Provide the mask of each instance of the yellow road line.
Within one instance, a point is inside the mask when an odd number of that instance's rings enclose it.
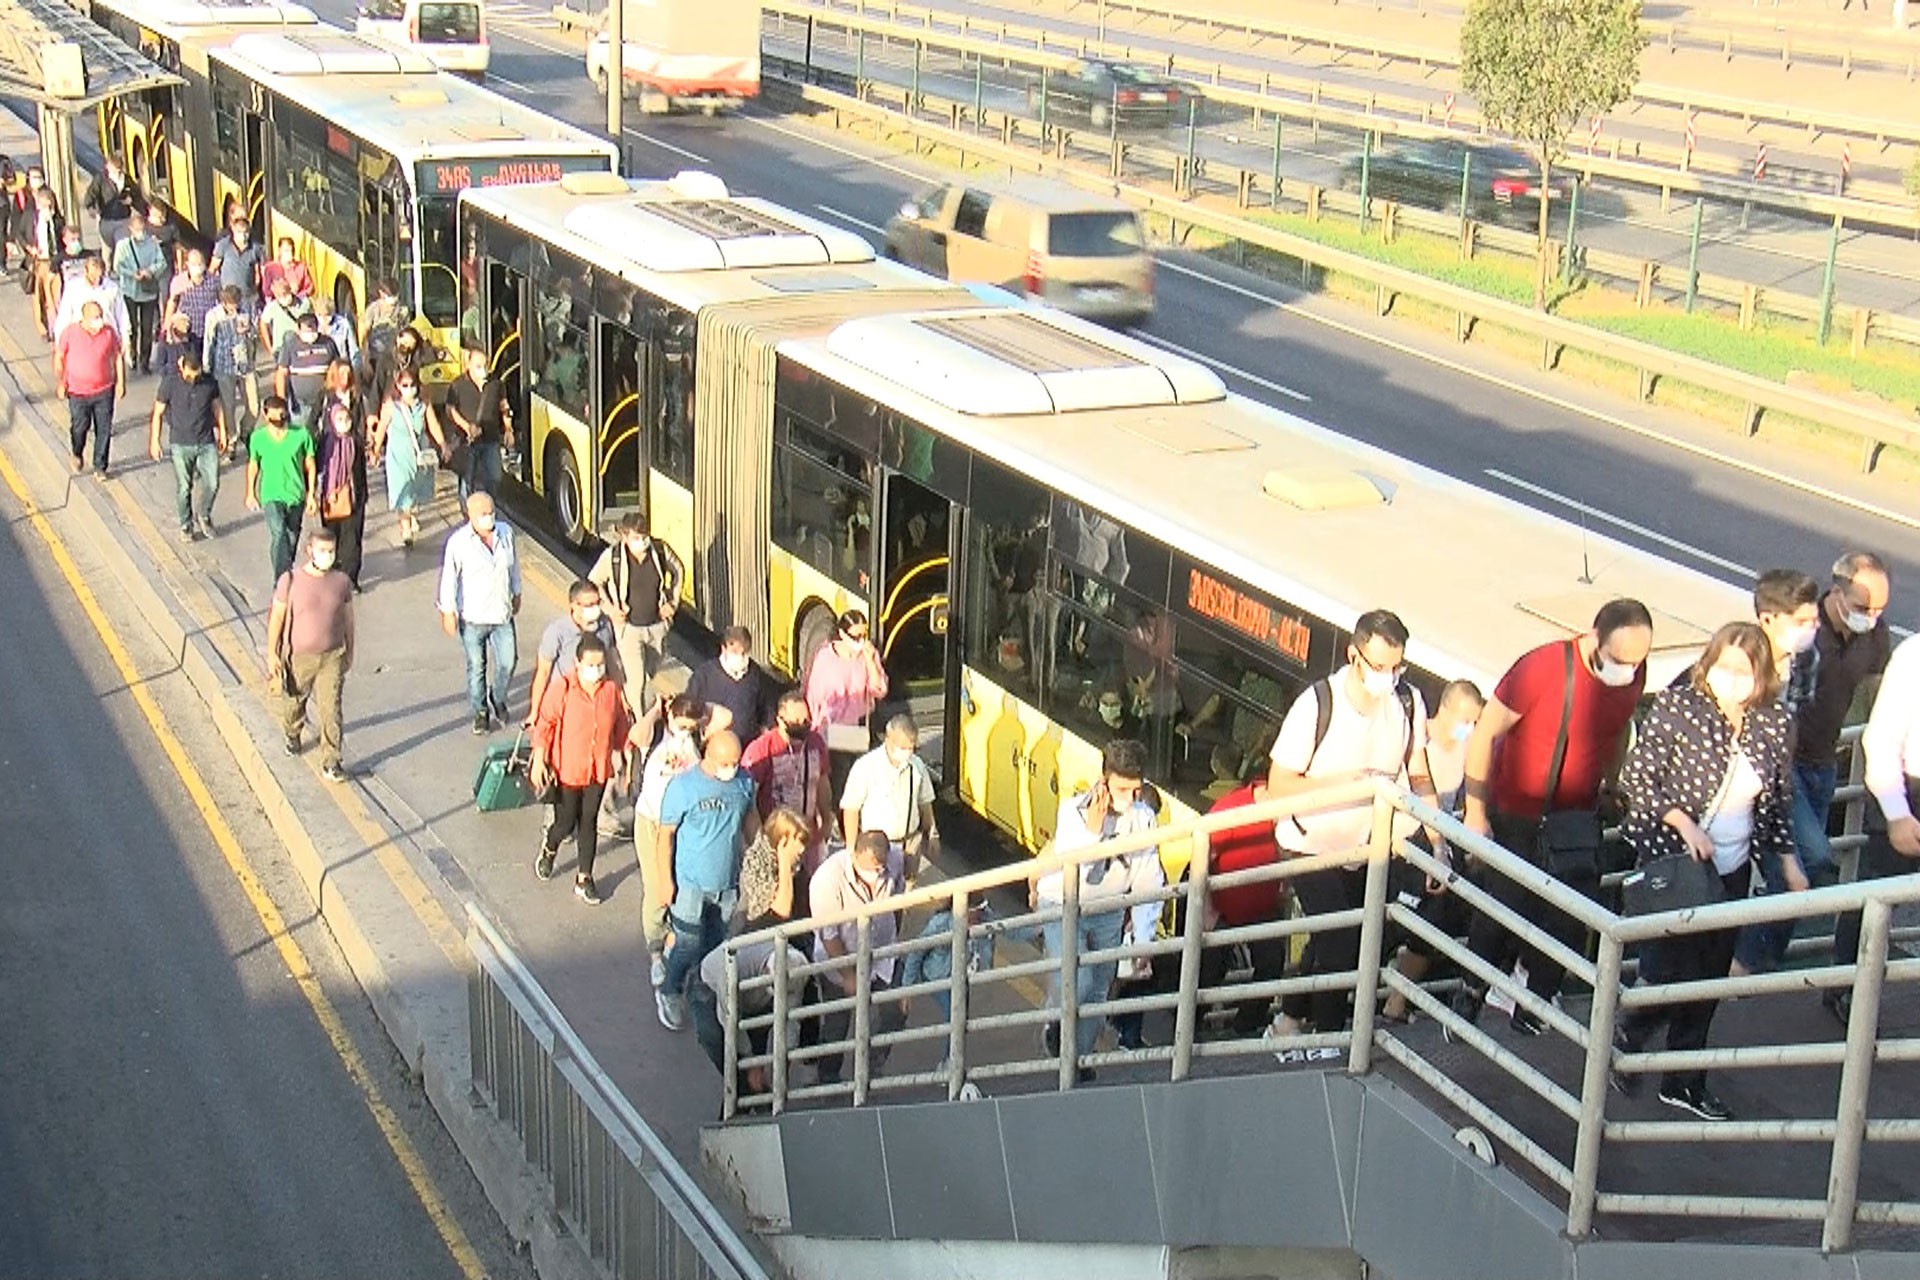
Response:
[[[348,1074],[445,1247],[468,1280],[481,1280],[486,1270],[467,1237],[433,1184],[421,1157],[381,1092],[283,917],[248,864],[244,852],[197,769],[169,727],[125,647],[54,529],[37,507],[4,449],[0,449],[0,476],[17,499],[104,646],[106,652],[198,812],[231,871]]]

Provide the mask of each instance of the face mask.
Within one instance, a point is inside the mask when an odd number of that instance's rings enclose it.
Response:
[[[876,888],[880,883],[884,874],[882,868],[869,868],[856,866],[856,873],[861,882],[870,888]]]
[[[588,685],[597,684],[603,677],[605,673],[605,665],[597,664],[580,664],[578,668],[578,674],[582,683]]]
[[[1818,628],[1816,623],[1803,626],[1790,627],[1783,635],[1782,642],[1788,653],[1797,655],[1805,652],[1812,648],[1817,637]]]
[[[1464,744],[1470,740],[1475,726],[1470,724],[1455,725],[1451,732],[1451,737],[1455,743]]]
[[[782,722],[782,731],[791,739],[797,739],[805,736],[810,730],[810,718],[803,718]]]
[[[750,660],[746,655],[727,654],[720,657],[720,663],[724,671],[729,675],[737,679],[744,676],[748,668]]]
[[[1632,684],[1637,668],[1632,665],[1617,663],[1602,655],[1598,655],[1595,671],[1596,678],[1604,685],[1614,688],[1622,688]]]
[[[88,319],[82,321],[82,327],[84,331],[90,334],[96,334],[100,332],[104,326],[103,321]]]
[[[336,561],[337,553],[333,551],[316,551],[312,553],[311,559],[315,568],[324,572],[332,569]]]
[[[578,611],[580,625],[584,628],[592,628],[598,623],[602,615],[602,610],[599,605],[580,607]]]
[[[1874,630],[1878,620],[1875,616],[1859,611],[1850,609],[1846,615],[1845,621],[1849,630],[1856,634],[1867,634]]]
[[[245,246],[249,238],[247,230],[241,229],[235,229],[233,232],[233,239],[237,246]]]
[[[1753,694],[1755,683],[1752,676],[1735,673],[1716,668],[1707,672],[1706,683],[1709,691],[1715,699],[1724,705],[1745,705]]]
[[[417,389],[409,386],[401,388],[401,394],[402,398],[409,401],[417,398]]]
[[[728,782],[733,781],[738,772],[738,765],[731,765],[717,768],[714,775],[719,781]]]
[[[650,549],[651,543],[650,538],[630,539],[627,544],[628,549],[634,556],[645,556]]]
[[[495,526],[495,516],[489,513],[471,517],[470,521],[475,530],[481,533],[491,532]]]
[[[911,757],[912,752],[897,752],[891,749],[886,752],[886,757],[890,765],[897,770],[905,767]]]
[[[1109,727],[1117,727],[1121,724],[1123,716],[1121,706],[1116,702],[1102,701],[1099,705],[1099,712],[1101,720]]]
[[[1399,684],[1399,675],[1393,671],[1379,671],[1366,667],[1361,673],[1363,687],[1368,694],[1375,697],[1380,697],[1392,694]]]

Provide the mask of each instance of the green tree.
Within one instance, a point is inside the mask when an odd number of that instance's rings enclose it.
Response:
[[[1917,153],[1912,163],[1904,176],[1904,188],[1909,195],[1920,198],[1920,153]]]
[[[1544,307],[1547,271],[1549,193],[1553,166],[1561,157],[1567,136],[1587,117],[1609,111],[1629,96],[1638,78],[1638,60],[1647,40],[1640,28],[1641,0],[1470,0],[1463,23],[1461,81],[1489,124],[1529,147],[1541,168],[1538,230],[1540,259],[1536,278],[1535,305]]]

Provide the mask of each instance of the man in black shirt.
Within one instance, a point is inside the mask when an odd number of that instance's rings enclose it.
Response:
[[[213,535],[211,514],[218,487],[218,462],[227,445],[226,419],[216,380],[203,372],[199,353],[189,349],[179,353],[173,374],[164,381],[151,414],[149,450],[152,460],[160,461],[162,422],[167,422],[176,482],[176,508],[182,542]],[[199,503],[193,503],[195,481],[199,484]]]
[[[447,414],[465,441],[464,451],[456,446],[456,464],[460,474],[459,492],[463,503],[470,492],[498,493],[503,471],[503,452],[513,450],[514,436],[510,405],[500,381],[489,376],[487,353],[471,347],[464,352],[465,374],[450,385],[446,402]],[[460,452],[465,454],[464,465],[457,465]]]
[[[772,724],[778,690],[751,656],[751,633],[746,627],[732,626],[722,631],[720,653],[694,670],[685,693],[713,708],[725,708],[732,718],[726,723],[712,722],[709,732],[728,727],[745,741],[754,740]]]
[[[325,393],[328,371],[340,355],[333,340],[320,332],[319,320],[310,310],[300,316],[295,332],[286,335],[276,356],[275,393],[287,400],[296,421],[306,420]]]
[[[630,511],[622,516],[608,547],[591,568],[587,578],[600,588],[608,615],[614,622],[620,658],[627,675],[625,688],[636,719],[645,716],[651,679],[663,659],[666,638],[681,591],[685,567],[668,543],[651,538],[646,515]]]

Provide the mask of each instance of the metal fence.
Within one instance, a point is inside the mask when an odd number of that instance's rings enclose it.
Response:
[[[809,1101],[866,1104],[888,1095],[961,1097],[967,1086],[1016,1076],[1073,1090],[1082,1069],[1120,1063],[1163,1065],[1175,1082],[1189,1077],[1203,1060],[1302,1050],[1343,1057],[1354,1074],[1387,1059],[1492,1135],[1565,1196],[1568,1234],[1583,1238],[1605,1213],[1820,1221],[1825,1250],[1849,1248],[1857,1223],[1920,1225],[1920,1202],[1859,1200],[1862,1153],[1869,1146],[1920,1141],[1920,1118],[1868,1116],[1864,1102],[1878,1065],[1920,1060],[1920,1038],[1881,1036],[1877,1019],[1884,985],[1920,979],[1920,960],[1889,958],[1894,908],[1920,902],[1920,876],[1848,884],[1658,915],[1624,918],[1394,787],[1357,781],[886,898],[858,912],[797,922],[728,942],[724,959],[725,1114],[780,1112]],[[1043,873],[1179,841],[1190,842],[1194,856],[1184,880],[1152,895],[1099,898],[1103,915],[1143,900],[1176,900],[1178,929],[1151,942],[1081,953],[1076,923],[1087,911],[1076,870],[1063,875],[1063,900],[1019,916],[875,946],[871,927],[882,916],[946,908],[964,922],[973,903]],[[1627,950],[1638,943],[1766,922],[1821,917],[1864,910],[1860,961],[1701,982],[1634,985]],[[1620,1052],[1613,1037],[1623,1010],[1834,989],[1851,990],[1853,1014],[1845,1041],[1716,1047],[1694,1052]],[[1630,1191],[1600,1185],[1602,1147],[1630,1143],[1788,1143],[1827,1147],[1824,1197]],[[1838,1101],[1823,1117],[1711,1123],[1609,1119],[1609,1078],[1665,1071],[1787,1071],[1839,1066]],[[1393,859],[1450,882],[1450,891],[1565,968],[1573,985],[1549,1003],[1387,894]],[[1371,837],[1365,848],[1214,877],[1205,852],[1212,834],[1301,812],[1354,804],[1372,805]],[[1504,993],[1574,1050],[1545,1067],[1538,1052],[1523,1057],[1454,1012],[1444,997],[1391,968],[1390,929],[1425,942],[1476,982]],[[1365,902],[1351,911],[1221,928],[1206,907],[1211,892],[1335,867],[1365,859]],[[1358,927],[1361,959],[1352,972],[1209,986],[1202,961],[1223,948]],[[1332,989],[1353,993],[1352,1029],[1250,1039],[1202,1038],[1208,1007]],[[1072,1046],[1081,1020],[1154,1011],[1172,1015],[1172,1043],[1143,1050],[1053,1054],[1031,1032],[1057,1021],[1059,1046]],[[1471,1072],[1449,1071],[1377,1016],[1382,991],[1399,993],[1481,1061],[1494,1085],[1474,1093]],[[1078,1004],[1074,992],[1080,967],[1145,956],[1176,967],[1173,989]],[[968,952],[981,935],[1059,923],[1060,955],[969,971]],[[1495,898],[1497,878],[1585,926],[1590,946],[1576,952]],[[949,952],[950,978],[882,989],[871,980],[875,961],[934,949]],[[1473,877],[1455,876],[1419,846],[1395,835],[1396,820],[1437,830],[1478,867]],[[853,922],[858,942],[845,957],[810,962],[804,950],[815,928]],[[945,1049],[938,1067],[887,1073],[878,1066],[890,1052],[919,1042]],[[1861,795],[1857,769],[1837,798],[1848,812],[1838,851],[1858,848]],[[914,1026],[886,1013],[924,997],[945,997],[951,1013]],[[799,1084],[795,1068],[851,1054],[852,1076]],[[1057,1006],[1012,997],[1008,988],[1040,977],[1057,980]],[[826,1040],[820,1020],[850,1016],[849,1034]],[[811,978],[821,998],[802,1003],[798,993]]]
[[[768,1280],[768,1275],[745,1241],[604,1073],[533,977],[485,915],[469,903],[468,945],[475,962],[469,981],[472,1075],[475,1087],[493,1113],[521,1139],[527,1162],[549,1180],[555,1212],[596,1262],[617,1280]]]

